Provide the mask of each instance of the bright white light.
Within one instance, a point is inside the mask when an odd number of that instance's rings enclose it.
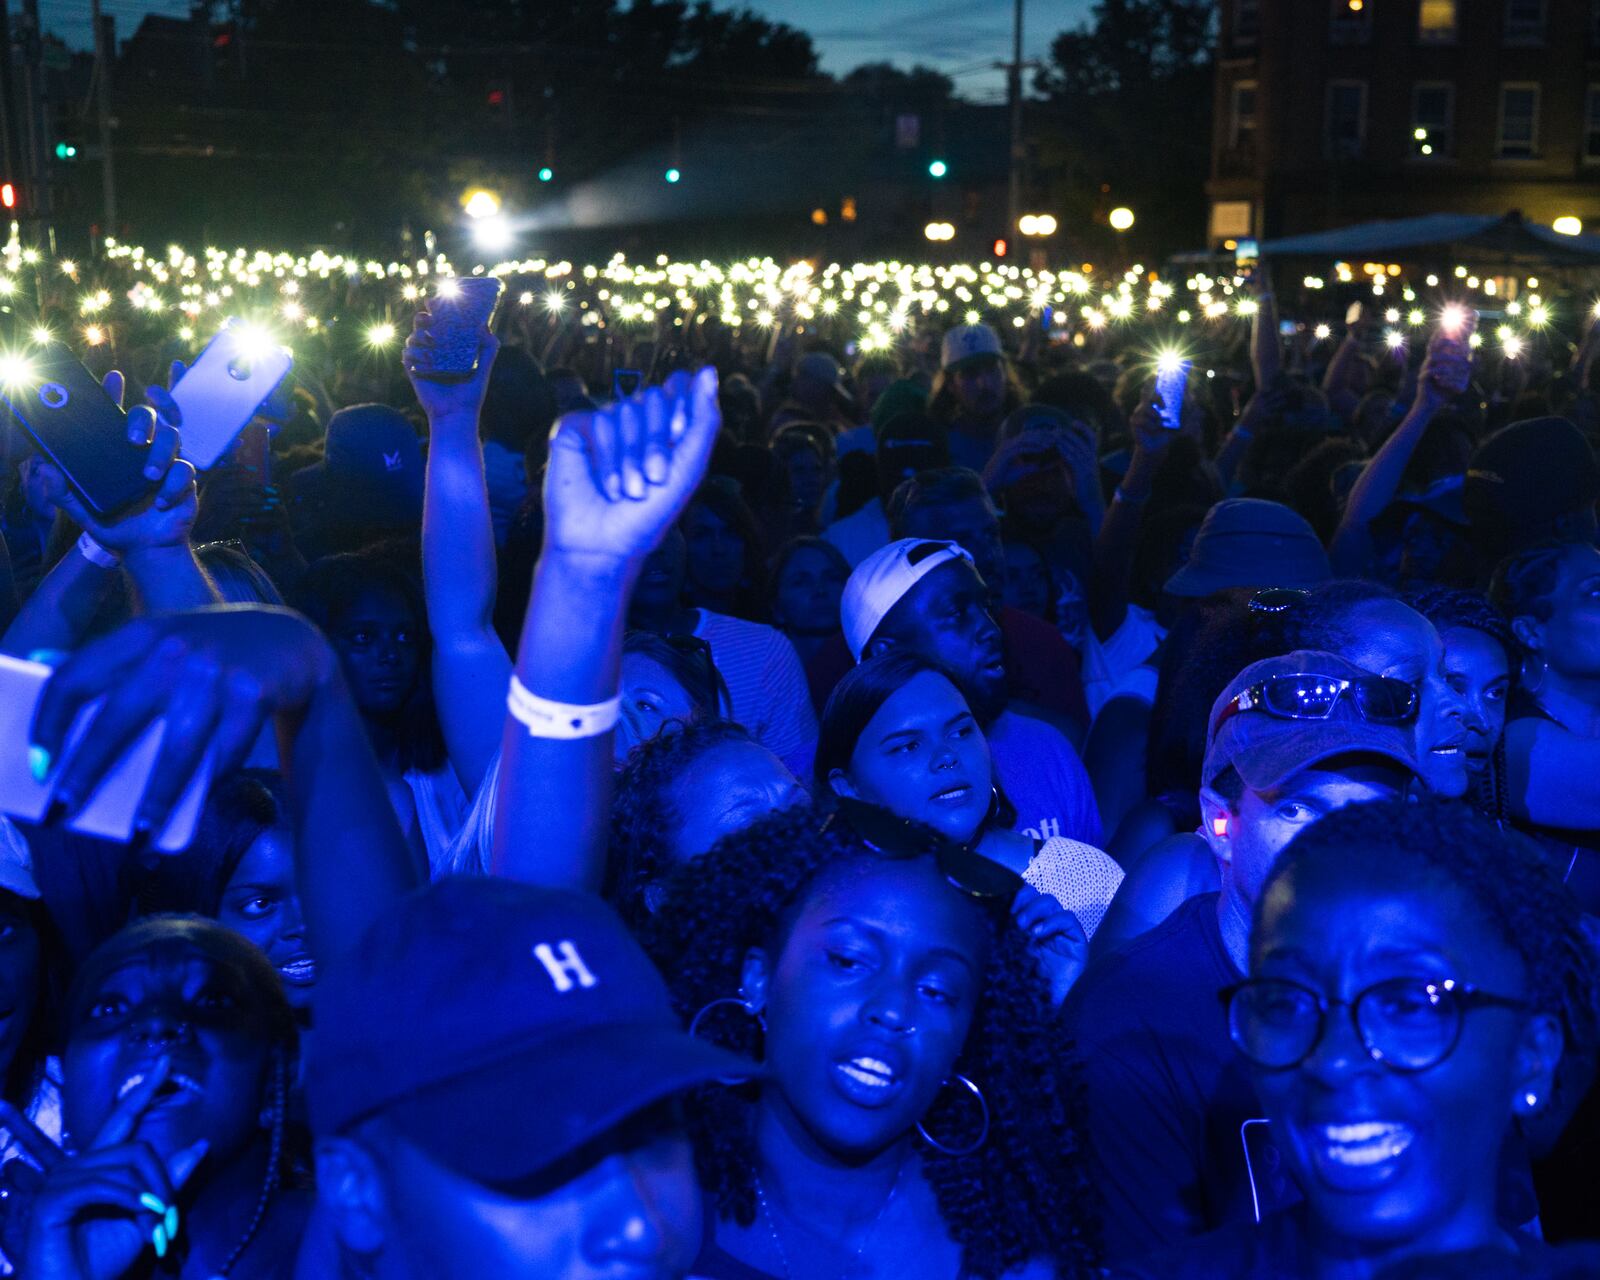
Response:
[[[447,278],[440,281],[436,291],[439,298],[450,300],[460,296],[460,285],[452,278]]]
[[[1440,318],[1441,328],[1447,333],[1452,335],[1458,333],[1467,321],[1467,310],[1460,305],[1450,304],[1443,308]]]
[[[1125,231],[1131,228],[1135,221],[1135,217],[1131,209],[1124,207],[1120,207],[1112,209],[1108,216],[1109,225],[1116,231]]]
[[[34,369],[27,357],[20,354],[7,352],[0,354],[0,384],[9,387],[23,384],[32,380],[34,376]]]
[[[1157,363],[1158,372],[1165,375],[1169,375],[1179,372],[1184,366],[1187,358],[1178,352],[1169,350],[1161,352],[1158,356]]]
[[[514,233],[508,220],[500,215],[480,217],[472,227],[473,240],[477,247],[488,252],[502,252],[510,248],[514,239]]]
[[[463,209],[468,217],[476,220],[490,218],[499,214],[501,209],[501,199],[493,192],[480,188],[468,192],[463,200]]]
[[[266,357],[278,347],[274,336],[264,329],[256,325],[246,323],[233,326],[239,353],[247,360],[254,361]]]
[[[1583,230],[1583,221],[1575,215],[1565,215],[1555,219],[1552,224],[1552,230],[1562,235],[1575,236],[1582,234]]]
[[[1318,340],[1325,340],[1330,337],[1331,333],[1330,325],[1325,324],[1318,324],[1314,330],[1314,337]]]
[[[1519,357],[1523,349],[1523,343],[1520,337],[1513,335],[1503,339],[1502,347],[1505,355],[1513,359]]]
[[[1403,334],[1395,331],[1390,331],[1385,334],[1385,342],[1392,349],[1397,349],[1403,346],[1405,342],[1405,338]]]
[[[38,326],[33,329],[31,334],[32,340],[35,344],[42,345],[50,343],[54,336],[51,330],[43,326]]]
[[[366,339],[369,345],[376,347],[386,346],[394,341],[396,334],[395,326],[386,322],[380,322],[370,327],[367,332]]]

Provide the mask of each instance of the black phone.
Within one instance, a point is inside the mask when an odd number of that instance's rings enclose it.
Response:
[[[130,443],[128,417],[93,374],[61,343],[51,343],[35,351],[24,369],[13,369],[0,388],[0,401],[46,457],[60,469],[66,481],[92,513],[101,518],[115,513],[150,493],[157,485],[143,474],[148,447]]]

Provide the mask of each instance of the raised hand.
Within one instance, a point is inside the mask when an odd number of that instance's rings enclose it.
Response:
[[[135,819],[137,829],[160,830],[209,749],[219,775],[241,765],[269,717],[301,711],[338,668],[330,646],[309,622],[291,610],[262,606],[222,606],[207,609],[142,617],[74,652],[49,679],[36,707],[31,738],[32,757],[44,777],[61,757],[69,730],[83,707],[104,696],[89,730],[62,766],[52,795],[68,816],[93,794],[126,750],[160,717],[168,719],[160,750]]]
[[[707,366],[692,376],[679,372],[670,375],[664,386],[647,388],[641,395],[589,412],[567,414],[552,431],[544,491],[546,552],[638,564],[682,512],[703,475],[721,423],[715,369]]]
[[[141,1118],[170,1072],[170,1058],[162,1058],[143,1080],[121,1099],[85,1152],[55,1159],[32,1195],[23,1261],[19,1272],[33,1280],[113,1280],[124,1275],[147,1248],[163,1257],[182,1225],[178,1205],[179,1194],[203,1159],[208,1144],[202,1141],[165,1159],[148,1144],[133,1138]]]
[[[149,446],[144,468],[145,478],[161,482],[149,497],[111,520],[103,520],[89,511],[70,487],[57,466],[42,458],[36,463],[35,474],[46,502],[63,510],[105,548],[123,555],[151,547],[180,545],[186,542],[198,511],[195,468],[178,457],[180,442],[177,424],[148,406],[136,406],[127,416],[130,443]],[[125,384],[121,374],[113,370],[105,379],[105,388],[120,405]]]
[[[1081,923],[1073,912],[1065,908],[1053,897],[1026,885],[1019,892],[1012,906],[1013,921],[1028,935],[1029,949],[1050,986],[1054,1003],[1059,1006],[1066,998],[1088,961],[1089,941]]]
[[[412,330],[402,354],[402,364],[432,427],[439,423],[464,425],[469,422],[475,432],[493,364],[501,343],[486,326],[480,331],[478,368],[470,378],[461,382],[443,382],[418,376],[415,366],[418,354],[434,345],[431,330],[432,314],[424,307],[415,314]]]
[[[1477,312],[1468,310],[1447,325],[1443,324],[1432,336],[1418,377],[1416,397],[1418,403],[1426,407],[1437,408],[1461,395],[1469,386],[1472,374],[1473,353],[1470,347],[1470,336],[1476,328]]]

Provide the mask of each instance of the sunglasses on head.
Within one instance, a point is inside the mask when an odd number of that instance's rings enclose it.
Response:
[[[1250,612],[1260,614],[1278,614],[1286,612],[1302,603],[1311,593],[1306,589],[1294,588],[1268,588],[1256,592],[1249,601],[1247,606]]]
[[[1341,700],[1347,698],[1359,717],[1371,724],[1401,726],[1415,723],[1420,698],[1415,687],[1401,680],[1376,675],[1351,678],[1332,677],[1315,673],[1297,673],[1272,676],[1243,690],[1224,707],[1216,722],[1216,732],[1233,716],[1247,712],[1260,712],[1281,720],[1328,720]]]
[[[895,860],[932,856],[946,881],[965,896],[1008,908],[1025,882],[1020,874],[922,825],[865,802],[847,797],[838,797],[835,812],[829,816],[825,830],[836,822],[846,825],[869,849]]]

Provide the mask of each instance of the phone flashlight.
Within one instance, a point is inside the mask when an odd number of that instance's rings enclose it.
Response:
[[[1159,412],[1163,426],[1170,431],[1180,429],[1182,406],[1191,361],[1180,353],[1166,350],[1158,355],[1157,366],[1156,389],[1161,401]]]

